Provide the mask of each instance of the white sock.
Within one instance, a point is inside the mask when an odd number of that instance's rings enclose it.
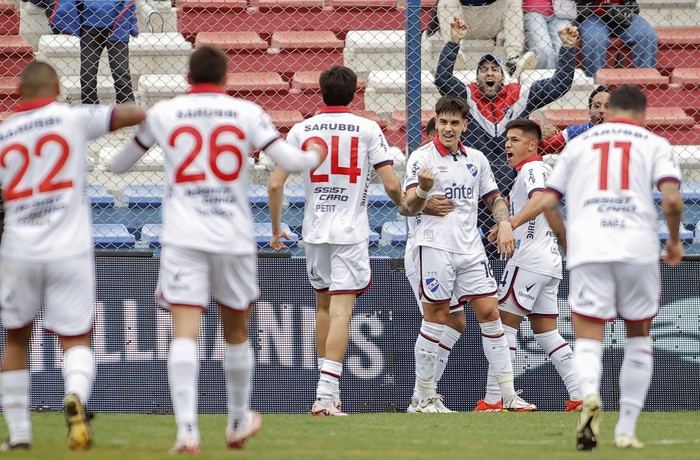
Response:
[[[439,382],[442,377],[448,361],[450,353],[456,342],[460,339],[461,333],[455,329],[445,326],[445,327],[442,333],[437,351],[437,358],[435,368],[434,379],[436,383]]]
[[[599,395],[600,382],[602,371],[602,343],[594,339],[579,338],[575,340],[574,353],[574,367],[578,381],[578,386],[582,399],[590,395]]]
[[[507,339],[500,319],[490,322],[480,323],[482,335],[482,343],[485,355],[501,390],[501,395],[504,400],[512,398],[515,394],[512,361]]]
[[[197,398],[198,376],[197,346],[195,340],[188,338],[176,338],[171,341],[168,359],[168,368],[170,391],[178,432],[179,439],[189,434],[199,437],[199,433],[197,425]]]
[[[414,347],[415,361],[416,382],[419,392],[419,401],[436,396],[435,369],[440,338],[446,326],[444,325],[429,322],[424,319],[421,324],[421,328]]]
[[[316,393],[316,398],[325,401],[331,400],[333,396],[339,393],[339,380],[342,375],[342,363],[325,359],[321,371]]]
[[[12,444],[21,443],[31,443],[32,439],[32,431],[29,408],[29,373],[27,369],[11,371],[2,372],[0,380],[2,383],[2,406],[6,423],[8,427],[10,441]]]
[[[248,409],[249,405],[252,372],[253,368],[253,356],[247,341],[241,344],[226,344],[223,366],[226,375],[228,418],[228,427],[232,428],[236,428],[243,419]]]
[[[495,404],[502,400],[501,390],[495,375],[491,366],[489,365],[487,376],[486,389],[486,394],[483,400],[488,404]],[[517,329],[511,327],[506,325],[502,325],[508,344],[512,363],[515,361],[515,353],[517,349]]]
[[[317,367],[319,372],[320,372],[323,366],[323,365],[325,358],[320,357],[318,358],[317,359]]]
[[[557,329],[540,334],[534,334],[535,339],[539,345],[548,355],[564,383],[568,391],[570,400],[574,401],[582,399],[579,389],[575,371],[574,372],[573,352],[568,344],[559,333]]]
[[[65,395],[75,394],[80,400],[85,405],[90,395],[96,372],[94,354],[92,348],[85,346],[74,346],[64,353],[63,369],[62,371],[65,384]]]
[[[635,436],[637,420],[645,401],[653,370],[653,364],[652,347],[650,337],[636,337],[627,339],[624,359],[621,367],[619,379],[620,385],[620,416],[615,428],[615,436],[622,435]]]

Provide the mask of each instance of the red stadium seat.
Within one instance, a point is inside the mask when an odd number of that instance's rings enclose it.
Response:
[[[613,87],[625,84],[632,84],[637,87],[643,88],[666,87],[669,83],[669,77],[664,76],[656,69],[621,68],[623,69],[600,69],[595,76],[595,83],[599,85],[604,85]]]
[[[292,9],[310,9],[315,8],[320,9],[324,7],[324,0],[250,0],[250,8],[267,9],[271,9],[276,8],[283,9],[287,8]]]
[[[6,1],[0,1],[0,35],[20,35],[20,13],[14,4]]]
[[[195,11],[199,12],[206,11],[213,11],[223,13],[227,12],[244,11],[248,6],[248,0],[176,0],[175,5],[178,8],[184,11]]]
[[[294,74],[291,79],[291,88],[290,93],[294,94],[295,98],[293,102],[293,107],[301,112],[306,117],[312,116],[318,112],[320,108],[324,106],[321,95],[319,81],[320,71],[301,71]],[[366,84],[364,80],[358,78],[358,88],[352,105],[353,109],[364,110],[364,91]]]
[[[391,113],[391,124],[392,128],[396,128],[400,129],[405,130],[406,126],[406,110],[396,110]],[[436,116],[435,110],[422,110],[421,113],[421,128],[424,129],[429,121]]]
[[[20,77],[0,77],[0,112],[9,112],[17,108],[20,96],[19,93],[19,89]],[[7,113],[5,117],[6,119]]]
[[[304,118],[299,111],[293,110],[272,110],[267,113],[269,113],[275,125],[281,133],[286,133],[296,124],[304,120]]]
[[[272,36],[271,48],[287,51],[342,51],[344,45],[343,41],[339,39],[330,31],[287,31],[283,32],[274,32]]]
[[[32,47],[21,35],[0,35],[0,72],[2,75],[9,76],[19,75],[22,69],[28,64],[34,60],[34,52]]]
[[[671,75],[671,82],[675,84],[679,84],[684,86],[688,88],[695,88],[700,86],[700,68],[675,68]]]
[[[364,9],[375,8],[397,8],[397,0],[329,0],[329,4],[333,7],[338,8],[343,8],[347,9],[354,8],[360,8]]]
[[[689,68],[696,67],[700,67],[700,28],[660,28],[656,29],[659,39],[659,51],[657,55],[657,68],[670,72],[677,67]]]
[[[289,88],[289,83],[285,82],[279,74],[271,72],[251,72],[247,73],[228,73],[226,87],[227,92],[244,94],[253,93],[274,93],[287,92]]]
[[[254,51],[263,52],[268,49],[268,43],[262,39],[259,35],[254,32],[201,32],[197,36],[195,47],[207,45],[217,46],[226,52]]]

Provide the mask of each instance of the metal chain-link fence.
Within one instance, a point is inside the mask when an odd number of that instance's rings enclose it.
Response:
[[[449,87],[436,85],[439,54],[450,37],[450,21],[458,15],[469,27],[451,73],[466,84],[475,82],[478,58],[489,52],[501,58],[508,82],[518,82],[530,90],[565,66],[558,53],[557,30],[572,22],[578,25],[581,37],[575,49],[573,81],[564,88],[546,87],[557,93],[524,115],[541,122],[547,135],[570,137],[570,126],[588,123],[596,115],[589,105],[589,96],[597,85],[615,86],[627,82],[642,88],[650,100],[646,126],[671,141],[683,167],[686,206],[683,236],[690,254],[700,254],[700,245],[693,244],[700,215],[700,120],[700,14],[695,1],[640,0],[627,28],[610,31],[601,25],[618,19],[593,7],[586,11],[572,9],[573,1],[556,0],[550,10],[530,6],[528,1],[496,0],[479,7],[465,6],[458,0],[430,0],[420,3],[421,74],[406,74],[405,3],[401,0],[173,0],[99,0],[74,2],[77,11],[65,13],[65,0],[31,0],[0,3],[0,87],[3,111],[10,111],[18,104],[17,75],[23,66],[35,58],[54,64],[62,79],[62,98],[70,103],[135,101],[146,108],[158,101],[185,92],[188,56],[194,48],[208,43],[222,48],[229,57],[228,93],[257,102],[270,113],[283,134],[296,123],[315,114],[322,105],[318,77],[321,71],[333,64],[344,64],[356,71],[361,79],[352,109],[380,124],[392,149],[396,171],[402,176],[407,152],[406,87],[412,81],[421,85],[421,127],[425,128],[441,90],[449,92]],[[98,139],[90,147],[90,177],[97,248],[148,252],[158,250],[161,219],[160,206],[163,187],[162,152],[156,148],[147,153],[132,172],[120,177],[107,170],[106,162],[133,132],[127,130]],[[380,185],[371,186],[369,204],[372,256],[401,257],[406,228]],[[271,231],[266,186],[273,165],[263,151],[248,159],[251,172],[250,201],[255,213],[260,251],[266,251]],[[288,179],[283,220],[295,238],[288,251],[298,256],[304,201],[299,174]],[[83,15],[96,4],[118,14],[111,19],[94,20],[81,16],[82,27],[66,35],[66,14]],[[504,168],[501,131],[491,139],[476,139],[496,168]],[[474,136],[494,121],[486,114],[473,113],[470,128]],[[523,72],[515,79],[507,75],[516,63]],[[562,148],[555,142],[546,146],[545,153]],[[660,223],[660,240],[668,233]],[[81,45],[84,57],[81,84]]]

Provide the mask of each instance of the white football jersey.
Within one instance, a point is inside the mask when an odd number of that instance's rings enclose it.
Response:
[[[1,248],[2,255],[14,259],[30,261],[56,260],[92,251],[91,214],[87,183],[87,157],[88,143],[109,131],[113,107],[96,105],[72,106],[48,100],[38,100],[24,105],[0,125],[0,175],[5,211],[5,224]]]
[[[444,195],[454,203],[455,210],[442,217],[420,214],[416,215],[415,244],[419,246],[427,246],[463,254],[479,254],[485,251],[477,226],[478,199],[486,199],[499,191],[488,161],[480,151],[464,147],[460,142],[460,152],[454,155],[436,139],[432,142],[424,145],[412,153],[407,163],[404,190],[418,186],[418,173],[421,168],[429,168],[435,175],[435,183],[428,196]]]
[[[631,122],[614,120],[594,127],[572,140],[561,154],[548,183],[548,187],[561,195],[565,195],[567,224],[567,266],[571,268],[582,264],[594,262],[624,262],[634,264],[644,264],[657,262],[659,255],[659,238],[657,232],[657,212],[654,205],[653,188],[665,180],[681,181],[680,168],[668,141]]]
[[[148,111],[146,119],[137,132],[136,141],[145,149],[157,142],[163,148],[166,185],[163,207],[163,243],[204,251],[233,254],[252,254],[257,252],[252,215],[248,199],[248,157],[253,149],[263,149],[278,139],[280,135],[268,115],[256,104],[229,96],[219,87],[212,85],[193,85],[188,94],[159,102]]]
[[[510,263],[536,273],[558,278],[562,278],[562,263],[557,242],[543,214],[539,214],[538,216],[514,229],[514,235],[516,239],[516,249]],[[533,156],[515,168],[518,172],[510,194],[511,217],[520,212],[534,192],[544,191],[552,169],[543,162],[541,156]]]
[[[326,146],[326,155],[319,166],[312,170],[305,177],[305,209],[301,235],[305,242],[317,244],[353,244],[368,240],[370,231],[367,210],[371,169],[394,165],[384,136],[377,122],[352,114],[347,107],[326,107],[317,115],[295,125],[286,137],[289,143],[298,148],[305,149],[308,142],[314,140]]]

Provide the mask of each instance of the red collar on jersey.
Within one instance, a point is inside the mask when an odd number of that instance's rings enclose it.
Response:
[[[631,124],[637,126],[641,126],[641,124],[634,120],[626,118],[621,117],[617,117],[606,121],[612,123],[622,123]]]
[[[351,111],[349,107],[343,106],[326,106],[320,110],[320,113],[351,113]]]
[[[208,93],[216,93],[227,94],[224,88],[218,85],[207,83],[199,83],[197,84],[193,84],[187,92],[187,94]]]
[[[16,113],[37,109],[57,101],[55,99],[47,98],[40,98],[38,99],[34,99],[24,102],[20,102],[19,107],[13,111]]]
[[[521,162],[519,165],[515,166],[515,170],[518,171],[527,163],[537,161],[542,161],[543,157],[539,155],[534,155]]]
[[[433,142],[439,153],[444,157],[450,154],[454,154],[450,150],[441,143],[438,136],[436,135],[433,140]],[[467,154],[466,149],[463,144],[459,140],[459,147],[460,153],[465,155]]]

